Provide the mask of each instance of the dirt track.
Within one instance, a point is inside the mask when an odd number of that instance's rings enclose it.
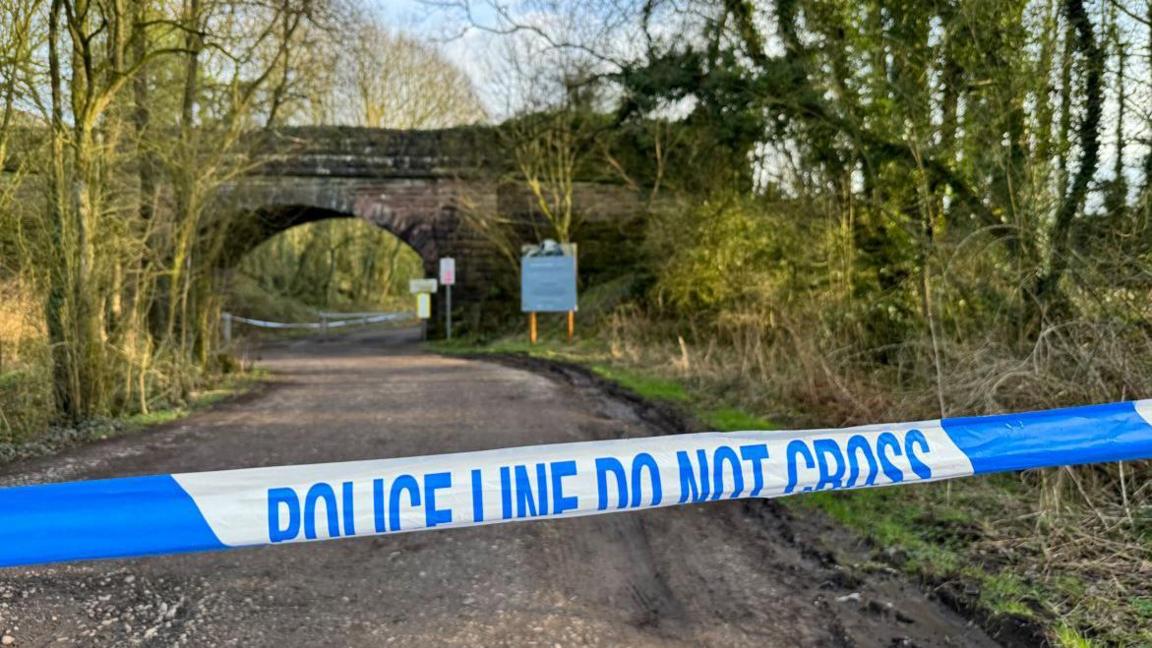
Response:
[[[214,553],[0,571],[0,630],[19,646],[383,646],[387,645],[684,646],[990,646],[997,645],[970,624],[895,576],[858,573],[831,558],[865,554],[851,536],[815,517],[796,518],[773,502],[723,502],[653,511]],[[5,485],[116,476],[402,456],[660,433],[642,420],[635,405],[610,395],[577,374],[538,374],[492,363],[439,357],[416,351],[407,334],[375,332],[327,342],[296,340],[265,348],[260,364],[276,372],[272,383],[261,392],[148,433],[91,446],[55,458],[7,466],[0,480]]]

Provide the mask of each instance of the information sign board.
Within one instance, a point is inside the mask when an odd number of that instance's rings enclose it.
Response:
[[[577,262],[575,254],[575,246],[554,245],[528,249],[522,258],[521,277],[521,304],[523,312],[568,312],[577,310]]]

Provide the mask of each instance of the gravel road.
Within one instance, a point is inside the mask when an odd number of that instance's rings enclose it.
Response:
[[[401,645],[520,646],[996,646],[983,632],[889,571],[854,569],[869,553],[853,536],[814,515],[794,513],[772,501],[714,503],[642,512],[177,556],[97,562],[0,571],[0,644],[19,646],[384,646]],[[146,474],[391,457],[665,433],[649,423],[641,408],[575,373],[530,371],[491,362],[440,357],[419,351],[406,332],[374,331],[331,340],[295,339],[264,347],[259,364],[275,373],[269,384],[257,392],[170,425],[75,450],[52,458],[9,465],[0,471],[0,485]]]

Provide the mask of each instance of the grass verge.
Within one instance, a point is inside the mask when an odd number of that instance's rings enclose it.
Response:
[[[38,434],[32,440],[0,443],[0,464],[51,455],[72,447],[140,431],[155,426],[173,422],[228,399],[237,397],[252,390],[266,378],[267,374],[260,369],[241,373],[229,374],[211,389],[194,392],[186,404],[154,409],[146,413],[117,418],[96,418],[73,425],[52,425],[42,434]]]
[[[231,398],[240,396],[248,392],[267,378],[267,371],[260,369],[251,369],[242,373],[228,374],[221,382],[210,389],[194,392],[187,404],[153,410],[147,413],[136,414],[121,419],[126,431],[134,431],[158,425],[169,423],[185,418],[193,413],[210,407]]]

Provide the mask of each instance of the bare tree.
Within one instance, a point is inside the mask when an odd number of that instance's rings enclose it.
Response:
[[[450,61],[433,45],[393,31],[369,14],[359,14],[350,18],[338,50],[334,54],[338,62],[325,80],[327,85],[319,95],[322,102],[320,122],[380,128],[415,129],[441,128],[481,121],[486,117],[468,76]]]

